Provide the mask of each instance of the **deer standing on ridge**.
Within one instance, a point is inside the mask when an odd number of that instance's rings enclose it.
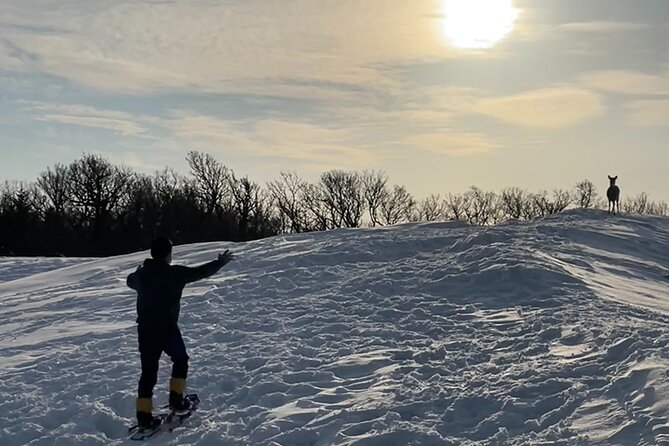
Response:
[[[616,209],[619,213],[619,203],[620,191],[619,187],[615,184],[618,177],[616,176],[612,178],[609,174],[610,185],[607,190],[608,206],[608,213],[611,214],[616,215]]]

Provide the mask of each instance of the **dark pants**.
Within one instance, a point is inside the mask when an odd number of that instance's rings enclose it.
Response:
[[[158,329],[153,328],[149,329],[138,326],[139,347],[142,370],[138,388],[138,394],[139,398],[151,398],[153,394],[153,389],[157,381],[160,357],[164,351],[171,359],[173,363],[172,370],[172,377],[186,379],[188,370],[188,361],[189,357],[180,331],[178,326]]]

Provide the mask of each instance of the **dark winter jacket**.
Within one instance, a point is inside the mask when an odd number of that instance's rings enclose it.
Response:
[[[146,259],[143,265],[135,272],[130,274],[127,279],[127,285],[138,292],[137,305],[137,311],[138,315],[137,322],[141,328],[156,329],[175,326],[178,322],[182,292],[186,284],[209,277],[217,272],[224,265],[218,259],[197,267],[190,267],[177,265],[173,266],[165,262],[150,259]]]

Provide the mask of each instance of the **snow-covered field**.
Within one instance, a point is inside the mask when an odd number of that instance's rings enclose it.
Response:
[[[175,263],[191,264],[207,261],[228,247],[238,257],[217,276],[187,288],[182,306],[181,324],[191,357],[190,389],[204,397],[197,414],[176,432],[159,434],[149,444],[210,445],[357,445],[669,445],[669,219],[648,217],[609,217],[599,212],[574,211],[531,223],[511,222],[490,228],[470,227],[457,222],[413,224],[384,228],[293,235],[240,244],[213,243],[176,247]],[[127,429],[134,419],[135,392],[139,369],[134,321],[135,297],[123,280],[147,255],[142,253],[91,261],[36,274],[32,265],[3,259],[0,288],[0,445],[127,445]],[[162,359],[156,406],[165,402],[170,361]]]
[[[0,283],[11,280],[14,280],[42,272],[82,263],[91,259],[81,258],[51,257],[0,257]]]

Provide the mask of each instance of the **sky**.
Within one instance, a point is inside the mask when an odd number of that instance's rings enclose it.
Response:
[[[402,184],[417,197],[463,191],[473,185],[493,190],[516,185],[533,191],[570,188],[581,179],[590,178],[603,193],[608,185],[607,175],[618,175],[623,197],[645,191],[654,199],[669,200],[669,34],[669,0],[71,0],[1,0],[0,17],[0,180],[32,180],[49,165],[72,162],[84,153],[101,153],[114,162],[148,173],[169,166],[186,174],[185,155],[190,149],[212,154],[223,164],[261,184],[279,177],[281,171],[293,171],[312,181],[328,169],[385,170],[392,183]]]

